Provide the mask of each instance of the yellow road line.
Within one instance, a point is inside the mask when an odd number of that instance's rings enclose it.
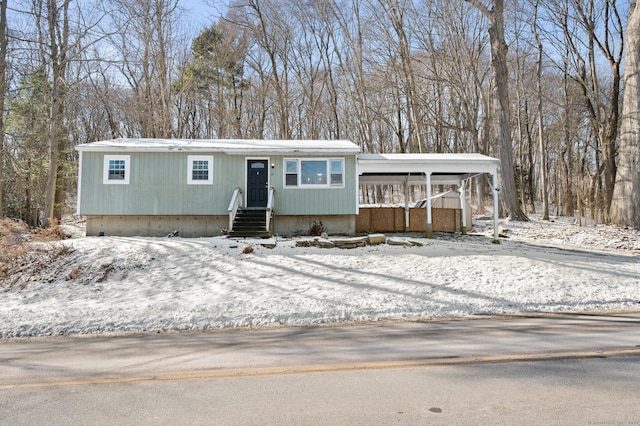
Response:
[[[135,383],[139,382],[189,380],[240,377],[262,376],[292,374],[348,371],[416,367],[441,366],[512,362],[538,361],[568,359],[608,358],[613,357],[640,356],[640,348],[601,351],[579,351],[536,354],[521,354],[486,356],[462,358],[443,358],[423,360],[340,365],[316,366],[255,370],[237,370],[192,374],[167,375],[94,379],[30,383],[21,383],[5,385],[0,385],[1,390],[97,385]]]

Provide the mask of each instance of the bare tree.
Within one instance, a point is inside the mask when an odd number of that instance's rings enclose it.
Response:
[[[401,96],[405,103],[404,107],[407,125],[407,143],[409,151],[425,152],[426,148],[422,140],[424,133],[422,122],[419,116],[417,87],[413,59],[408,32],[412,29],[406,16],[411,12],[411,2],[396,0],[378,0],[381,9],[389,19],[393,33],[393,46],[399,57],[399,68],[397,72],[398,89],[401,90]]]
[[[549,220],[549,198],[548,189],[547,166],[547,157],[544,142],[543,105],[542,80],[542,70],[543,46],[538,31],[538,24],[537,20],[539,4],[539,0],[535,0],[534,13],[532,25],[532,29],[535,39],[537,50],[536,73],[537,116],[538,118],[538,144],[540,163],[540,181],[543,209],[543,220]]]
[[[8,41],[7,32],[7,0],[1,0],[0,7],[0,218],[2,218],[4,213],[4,199],[3,186],[4,182],[3,177],[4,153],[4,140],[5,136],[4,125],[4,110],[5,104],[6,82],[7,54],[7,45]]]
[[[361,0],[350,1],[350,7],[345,7],[337,0],[330,0],[328,10],[327,25],[331,22],[337,23],[337,28],[332,27],[329,33],[342,79],[341,90],[346,94],[345,98],[350,101],[344,106],[344,115],[343,126],[351,128],[351,133],[360,144],[365,152],[375,152],[373,137],[374,132],[371,102],[370,98],[371,94],[367,88],[367,76],[365,70],[366,43],[364,39],[365,24],[363,20],[361,10]]]
[[[527,221],[528,219],[521,207],[517,196],[513,166],[513,161],[510,122],[510,109],[508,83],[507,54],[508,49],[504,36],[504,7],[503,0],[491,0],[491,5],[488,7],[479,0],[465,0],[478,9],[487,18],[491,52],[492,82],[492,123],[491,128],[501,162],[501,194],[500,198],[506,215],[515,220]]]
[[[247,0],[246,7],[253,22],[246,23],[253,32],[254,38],[267,57],[269,69],[265,70],[269,73],[267,80],[272,84],[276,94],[276,101],[278,122],[277,133],[278,138],[287,139],[291,137],[289,82],[289,58],[288,53],[292,44],[291,33],[292,29],[286,20],[287,16],[283,9],[274,1]]]
[[[536,164],[534,154],[533,127],[537,120],[531,111],[530,104],[533,100],[535,89],[532,89],[531,84],[535,79],[531,60],[532,52],[526,36],[525,26],[531,25],[517,18],[514,21],[514,40],[515,84],[515,96],[516,100],[514,105],[516,130],[514,136],[516,140],[517,151],[516,167],[514,171],[519,198],[524,209],[529,205],[529,212],[536,213],[535,198],[535,174]]]
[[[621,226],[629,226],[640,230],[640,5],[636,0],[632,0],[629,11],[629,15],[626,28],[626,46],[624,80],[625,91],[622,110],[622,120],[620,134],[619,160],[612,202],[611,217],[612,222]]]
[[[572,80],[579,86],[582,98],[582,105],[572,105],[581,109],[592,130],[589,147],[587,153],[592,154],[593,160],[585,164],[585,171],[591,173],[589,204],[592,218],[608,222],[616,172],[616,145],[618,137],[620,104],[621,76],[624,41],[624,33],[623,22],[619,11],[623,6],[614,0],[550,0],[548,6],[551,26],[562,32],[562,36],[549,37],[551,44],[556,46],[556,56],[570,65],[567,70]],[[609,64],[609,70],[602,65]]]
[[[45,0],[45,16],[46,26],[42,29],[48,34],[40,39],[40,48],[44,63],[49,63],[51,67],[51,104],[49,118],[49,169],[45,195],[45,203],[43,215],[44,219],[43,226],[50,226],[55,216],[56,195],[59,191],[61,183],[60,174],[60,156],[61,148],[64,142],[64,110],[65,106],[64,97],[66,70],[68,66],[69,36],[69,6],[72,0],[64,0],[60,6],[56,0]]]
[[[587,4],[587,8],[582,8],[580,2],[576,2],[578,12],[588,30],[589,44],[591,53],[595,44],[609,64],[611,69],[612,79],[609,94],[609,108],[602,113],[593,111],[594,116],[600,116],[598,123],[598,137],[602,145],[604,172],[604,205],[605,221],[608,221],[609,211],[612,198],[616,173],[616,144],[619,124],[621,65],[624,45],[622,23],[615,0],[605,0],[604,5],[605,12],[604,23],[604,41],[595,33],[594,12],[595,6],[593,0]],[[597,91],[592,99],[597,110],[602,110],[598,97]],[[595,75],[596,60],[590,61],[592,67],[591,74]]]
[[[429,3],[430,7],[423,11],[426,31],[416,32],[416,37],[425,53],[424,66],[424,84],[432,87],[422,89],[424,94],[422,107],[427,114],[426,123],[432,130],[433,137],[427,137],[427,143],[437,152],[474,152],[490,155],[489,119],[490,113],[487,82],[490,72],[490,65],[485,54],[487,44],[485,26],[486,22],[482,14],[471,8],[461,8],[459,3],[442,0]],[[486,179],[475,179],[476,211],[482,215],[485,211],[483,194],[486,190]],[[446,141],[455,141],[451,147]]]
[[[173,133],[173,117],[171,93],[171,74],[173,70],[172,61],[174,56],[173,45],[174,39],[173,22],[179,16],[178,0],[110,0],[112,8],[112,18],[117,29],[113,38],[115,51],[119,52],[123,66],[122,73],[133,90],[133,102],[131,102],[129,116],[138,117],[139,125],[138,134],[143,137],[171,137]]]

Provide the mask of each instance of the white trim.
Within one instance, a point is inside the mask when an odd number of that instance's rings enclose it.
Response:
[[[351,154],[355,155],[360,152],[359,146],[347,140],[279,140],[223,139],[151,139],[135,138],[129,139],[123,138],[82,144],[75,147],[76,151],[89,151],[108,152],[112,151],[125,152],[199,152],[253,155],[254,156],[280,154],[286,155],[293,152],[317,155],[337,156]]]
[[[83,153],[79,151],[78,178],[77,186],[76,209],[76,215],[80,217],[80,213],[81,193],[82,195],[81,188],[82,179],[83,157]]]
[[[429,229],[432,224],[432,204],[431,173],[426,173],[426,200],[427,204],[426,209],[426,217],[427,229]]]
[[[107,184],[126,185],[130,183],[131,165],[130,155],[104,155],[103,164],[103,184]],[[109,179],[109,161],[124,161],[124,180],[113,179]]]
[[[360,180],[359,163],[357,160],[355,163],[355,187],[356,191],[355,202],[356,207],[355,211],[357,216],[360,212],[359,213],[360,199]]]
[[[359,154],[357,158],[359,167],[357,172],[362,175],[377,175],[389,173],[409,173],[413,174],[422,173],[434,173],[451,175],[483,173],[495,174],[500,163],[500,160],[480,154],[470,154]]]
[[[214,156],[192,155],[187,155],[187,185],[212,185],[213,183]],[[206,161],[208,164],[208,180],[193,180],[193,165],[194,161]]]
[[[467,207],[466,194],[466,180],[462,180],[460,186],[460,199],[462,214],[462,227],[464,232],[468,231],[470,224],[468,224],[466,218],[467,214],[467,210],[466,205]]]
[[[345,180],[346,176],[345,169],[345,159],[343,158],[330,158],[328,161],[328,183],[330,187],[339,188],[344,188],[345,186]],[[341,181],[340,185],[331,183],[332,173],[333,175],[331,168],[331,163],[334,161],[339,161],[341,164]]]
[[[493,210],[494,233],[494,241],[499,241],[499,197],[498,177],[496,172],[492,176],[492,181],[493,189],[492,187],[493,201],[493,206],[494,212]]]
[[[298,188],[300,181],[300,164],[299,159],[295,158],[283,158],[283,188]],[[296,168],[295,174],[296,176],[296,185],[287,185],[287,175],[292,173],[287,173],[287,162],[295,162]]]
[[[299,157],[287,157],[283,159],[283,189],[344,189],[346,184],[345,157],[321,157],[317,158]],[[306,184],[302,183],[302,161],[320,161],[326,163],[326,170],[327,174],[326,179],[327,183],[319,184]],[[286,184],[286,179],[287,175],[286,166],[286,161],[295,161],[297,165],[297,182],[295,186]],[[342,182],[339,184],[331,184],[331,161],[340,161],[342,166],[341,174],[342,176]]]

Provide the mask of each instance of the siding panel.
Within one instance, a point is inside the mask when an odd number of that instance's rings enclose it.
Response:
[[[130,185],[103,185],[103,161],[105,153],[88,151],[82,153],[82,181],[80,199],[80,214],[88,215],[226,215],[229,202],[236,186],[246,188],[246,156],[199,152],[196,155],[213,155],[213,185],[187,185],[187,156],[194,152],[121,152],[116,154],[130,155]],[[270,184],[275,190],[275,213],[283,215],[355,214],[357,197],[356,178],[356,155],[345,156],[345,188],[283,188],[283,158],[306,158],[294,155],[280,156],[255,156],[267,159],[275,166],[270,169]]]
[[[242,163],[242,159],[230,160],[224,154],[215,154],[213,168],[214,180],[212,185],[187,185],[187,153],[150,153],[138,152],[126,153],[131,156],[130,174],[130,185],[103,185],[103,163],[104,153],[94,152],[83,152],[83,162],[80,213],[84,215],[216,215],[225,214],[235,185],[242,185],[242,170],[238,171],[237,163]]]
[[[283,188],[283,165],[284,158],[306,158],[288,155],[276,157],[272,159],[276,166],[274,171],[276,194],[276,201],[275,210],[277,214],[288,215],[344,214],[356,214],[357,191],[356,184],[356,156],[345,157],[345,169],[344,174],[345,188]],[[339,158],[335,155],[330,158]],[[316,155],[311,158],[318,158]]]

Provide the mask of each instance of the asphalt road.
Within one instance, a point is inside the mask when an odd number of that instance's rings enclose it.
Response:
[[[292,328],[103,337],[8,340],[0,342],[0,424],[388,424],[640,424],[640,314],[604,316],[574,315],[405,323],[385,323],[340,327]]]

